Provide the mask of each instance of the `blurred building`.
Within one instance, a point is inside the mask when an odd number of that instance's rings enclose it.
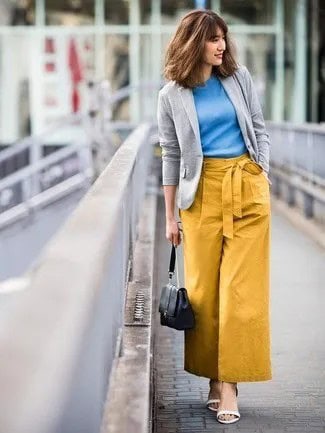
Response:
[[[87,110],[88,82],[106,79],[110,80],[113,91],[128,85],[137,85],[142,81],[159,82],[162,78],[162,71],[164,51],[180,17],[191,9],[198,7],[210,8],[220,13],[228,23],[237,48],[239,61],[247,65],[253,76],[262,102],[266,119],[279,121],[286,120],[296,122],[325,122],[325,48],[324,43],[325,9],[323,0],[135,0],[0,0],[0,144],[5,145],[31,133],[39,133],[54,120],[72,112]],[[137,121],[155,118],[156,106],[156,91],[133,91],[130,99],[122,102],[115,107],[113,113],[113,119]]]

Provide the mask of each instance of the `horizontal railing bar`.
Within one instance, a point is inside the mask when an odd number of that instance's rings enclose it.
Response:
[[[39,26],[0,26],[0,35],[32,35],[55,35],[57,34],[71,36],[75,36],[87,34],[106,34],[110,35],[119,34],[126,35],[134,33],[137,34],[158,34],[163,33],[170,34],[174,33],[176,29],[175,25],[169,24],[163,24],[117,25],[107,24],[99,25],[94,23],[93,25],[71,26],[57,26],[53,25]],[[276,34],[278,31],[278,27],[272,24],[262,25],[257,25],[233,24],[228,26],[232,33],[257,34]]]
[[[72,144],[58,150],[28,166],[21,169],[8,176],[0,181],[0,190],[1,190],[27,178],[50,165],[51,165],[70,155],[83,150],[83,149],[89,147],[85,144]]]
[[[41,192],[24,202],[20,203],[5,211],[0,213],[0,230],[9,225],[29,215],[33,211],[45,206],[49,203],[53,203],[53,201],[63,197],[75,190],[79,189],[87,183],[88,183],[88,177],[83,173],[78,173],[49,188]]]
[[[310,132],[325,135],[325,124],[313,123],[302,123],[282,122],[278,122],[268,121],[267,120],[266,125],[273,129],[273,127],[277,130],[284,131],[289,132],[287,131],[292,131],[293,133],[297,131]],[[324,144],[325,146],[325,141]]]
[[[75,123],[81,121],[84,115],[78,114],[74,114],[62,118],[55,122],[51,127],[47,129],[41,134],[29,136],[11,145],[5,149],[0,152],[0,163],[5,160],[30,147],[35,143],[42,143],[43,140],[46,140],[50,134],[54,132],[58,129],[63,125],[67,126]]]

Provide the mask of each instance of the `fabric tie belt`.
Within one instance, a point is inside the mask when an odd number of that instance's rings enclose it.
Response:
[[[233,215],[242,218],[242,187],[241,189],[242,181],[242,169],[252,174],[260,174],[263,170],[263,168],[251,159],[244,158],[237,161],[228,168],[223,178],[222,185],[222,202],[223,224],[223,235],[233,240]]]

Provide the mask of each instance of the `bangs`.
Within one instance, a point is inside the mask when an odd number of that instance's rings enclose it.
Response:
[[[209,41],[214,39],[214,38],[218,36],[217,32],[221,32],[225,37],[227,35],[228,29],[224,22],[220,20],[221,21],[208,17],[210,18],[207,24],[207,28],[206,32],[205,39]]]

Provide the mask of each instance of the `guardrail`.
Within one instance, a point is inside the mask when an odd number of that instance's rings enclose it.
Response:
[[[41,159],[40,153],[42,144],[47,142],[49,137],[59,129],[63,127],[76,126],[81,126],[84,121],[85,117],[84,115],[78,113],[63,117],[54,123],[41,134],[29,136],[24,138],[4,149],[0,153],[0,179],[5,177],[18,170],[31,164],[37,160]]]
[[[136,237],[136,225],[141,204],[145,192],[149,163],[152,153],[150,125],[141,125],[132,133],[118,150],[109,164],[90,189],[66,223],[48,245],[34,268],[22,277],[26,290],[19,293],[11,306],[10,314],[0,317],[0,356],[1,360],[0,379],[0,431],[14,433],[78,433],[99,432],[111,366],[121,338],[125,292],[130,266],[130,257]]]
[[[325,205],[325,126],[314,124],[305,124],[299,125],[288,123],[279,123],[267,122],[268,130],[270,134],[271,145],[271,168],[270,172],[272,180],[272,191],[275,195],[285,200],[289,206],[294,206],[298,203],[300,194],[302,201],[302,206],[304,214],[306,218],[313,218],[315,215],[315,208],[316,204]]]
[[[65,147],[10,175],[0,181],[0,229],[18,219],[24,217],[49,201],[56,199],[67,193],[72,189],[79,188],[85,185],[89,186],[92,178],[92,167],[90,150],[88,144],[76,144]]]
[[[43,198],[48,202],[51,198],[55,199],[74,188],[81,186],[98,176],[106,166],[116,151],[120,143],[114,143],[112,139],[112,132],[117,131],[124,137],[137,126],[131,122],[119,121],[113,121],[111,117],[112,111],[116,103],[130,96],[132,92],[142,90],[157,90],[160,83],[156,82],[142,82],[135,86],[126,86],[112,93],[108,80],[96,83],[93,82],[88,114],[77,113],[62,117],[55,122],[41,134],[27,137],[0,152],[0,228],[25,215],[42,203]],[[53,142],[54,136],[59,143],[64,138],[62,149],[56,150],[48,156],[43,157],[41,147]]]

